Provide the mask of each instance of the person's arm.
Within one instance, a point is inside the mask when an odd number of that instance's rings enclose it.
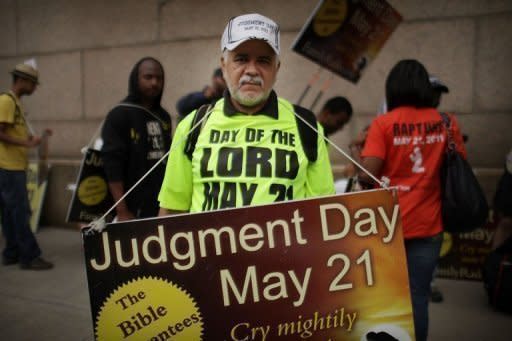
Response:
[[[183,211],[177,210],[166,209],[161,207],[158,214],[159,217],[178,214],[184,213],[187,213],[187,211]]]
[[[125,136],[127,128],[123,110],[118,108],[112,111],[108,114],[102,129],[102,137],[103,141],[102,152],[102,157],[110,193],[116,203],[125,194],[124,173],[126,166],[126,158],[128,154],[128,147],[129,141]],[[124,199],[116,207],[116,216],[119,221],[124,221],[134,219],[135,215],[129,209]]]
[[[455,141],[457,151],[462,154],[465,159],[467,156],[464,139],[459,126],[456,118],[454,114],[449,114],[449,116],[451,121],[454,143]]]
[[[193,187],[192,164],[185,153],[184,149],[190,127],[195,114],[185,117],[178,125],[172,143],[167,163],[164,177],[158,198],[160,205],[160,211],[159,215],[165,215],[173,212],[178,213],[188,212],[192,204],[192,193]]]
[[[41,137],[37,136],[29,136],[28,139],[23,139],[17,138],[7,134],[7,130],[8,124],[6,123],[0,123],[0,141],[9,144],[26,147],[29,148],[38,146],[41,142]]]
[[[358,135],[356,138],[351,141],[348,147],[352,158],[358,163],[361,164],[361,153],[364,147],[365,142],[367,137],[369,126],[366,126]]]
[[[20,146],[28,148],[34,147],[38,146],[41,142],[41,137],[37,136],[30,136],[26,139],[17,138],[8,134],[7,131],[15,122],[15,114],[18,109],[14,100],[11,95],[0,95],[0,141],[9,144],[16,146]]]
[[[321,124],[317,124],[318,129],[317,142],[317,160],[309,165],[308,164],[306,184],[306,197],[312,197],[333,194],[335,193],[334,180],[327,148],[323,138],[324,134]]]
[[[378,122],[377,121],[373,121],[369,128],[364,130],[356,140],[361,144],[356,149],[360,152],[355,156],[359,158],[359,160],[355,160],[362,164],[360,165],[376,178],[380,178],[384,163],[386,153],[384,136]],[[358,168],[358,180],[363,188],[372,188],[375,186],[375,182],[368,173]]]
[[[382,169],[384,164],[383,160],[377,157],[363,157],[361,161],[361,165],[370,173],[375,177],[379,178]],[[375,182],[367,173],[362,170],[358,170],[358,179],[361,184],[363,188],[374,188]]]
[[[124,200],[123,200],[117,204],[116,209],[116,216],[118,221],[122,221],[131,220],[136,218],[134,214],[129,210]],[[114,202],[116,202],[121,199],[121,197],[125,194],[124,185],[120,180],[116,182],[108,182],[109,189],[112,195]]]

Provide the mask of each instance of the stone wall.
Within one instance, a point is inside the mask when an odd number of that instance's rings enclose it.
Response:
[[[36,57],[41,77],[41,85],[32,96],[24,99],[30,119],[38,131],[47,126],[54,129],[50,144],[50,159],[55,162],[54,174],[60,166],[75,166],[81,157],[80,149],[88,143],[108,110],[127,93],[128,73],[137,60],[148,55],[158,58],[164,65],[166,77],[163,105],[174,113],[176,100],[188,91],[200,89],[209,81],[212,70],[219,64],[220,52],[219,41],[224,25],[230,17],[241,13],[258,12],[273,18],[282,26],[282,64],[276,89],[280,95],[293,101],[297,100],[307,82],[318,67],[289,49],[292,43],[318,1],[290,0],[286,1],[270,0],[109,0],[1,0],[0,5],[0,76],[0,88],[5,89],[10,85],[9,71],[15,64],[32,57]],[[443,80],[450,88],[450,93],[444,97],[441,110],[456,111],[464,133],[469,135],[468,152],[471,163],[475,168],[494,169],[501,167],[505,154],[512,146],[512,69],[508,63],[512,58],[512,0],[459,0],[388,0],[402,15],[404,19],[377,57],[367,68],[361,80],[356,85],[336,76],[323,100],[335,95],[343,95],[350,99],[355,110],[354,120],[342,131],[333,137],[342,148],[372,119],[383,100],[385,77],[392,66],[400,59],[415,58],[423,62],[429,71]],[[302,104],[309,106],[320,87],[311,90]],[[338,165],[346,162],[343,156],[333,152],[332,159]],[[54,184],[55,190],[62,190],[64,184]],[[329,75],[324,71],[324,79]]]

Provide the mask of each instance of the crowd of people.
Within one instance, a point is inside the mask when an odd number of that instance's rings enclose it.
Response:
[[[339,131],[353,116],[352,106],[346,98],[339,96],[328,99],[318,115],[279,96],[273,88],[281,67],[279,25],[269,18],[258,14],[247,14],[231,18],[221,38],[220,67],[214,71],[210,84],[200,91],[187,94],[177,102],[179,121],[173,134],[171,116],[161,105],[165,76],[162,64],[153,57],[142,58],[135,64],[129,76],[128,95],[107,114],[102,129],[102,155],[109,189],[115,201],[117,221],[275,202],[334,194],[335,190],[328,146],[323,139]],[[392,187],[397,185],[417,340],[426,340],[428,333],[428,304],[431,292],[431,285],[441,246],[443,226],[440,211],[440,169],[446,145],[438,108],[441,94],[448,92],[448,88],[436,78],[432,77],[418,60],[401,60],[391,70],[386,80],[386,112],[378,116],[349,145],[352,156],[377,179],[385,178]],[[20,98],[34,93],[38,83],[38,71],[25,63],[14,67],[12,87],[8,93],[0,95],[0,208],[2,216],[2,228],[6,242],[2,255],[3,265],[19,264],[22,269],[44,270],[54,265],[41,257],[41,251],[27,221],[30,215],[26,187],[27,149],[38,145],[41,139],[29,132]],[[462,136],[455,115],[450,115],[458,150],[462,155],[466,154]],[[304,136],[300,121],[295,118],[299,115],[316,126],[315,134]],[[364,189],[377,186],[366,172],[358,171],[358,180]],[[251,138],[237,133],[241,129],[254,131],[260,134]],[[221,141],[213,137],[217,131],[228,132]],[[302,143],[291,143],[287,136],[300,136]],[[436,134],[426,142],[427,132]],[[266,29],[261,31],[255,23],[261,23]],[[170,151],[164,162],[158,162]]]

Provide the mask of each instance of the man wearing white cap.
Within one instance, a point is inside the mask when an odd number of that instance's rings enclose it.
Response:
[[[180,212],[195,212],[297,199],[334,193],[333,179],[325,143],[322,138],[322,129],[316,122],[314,114],[277,96],[273,89],[279,69],[280,38],[278,25],[270,19],[259,14],[247,14],[230,19],[221,40],[221,67],[228,88],[223,97],[203,116],[202,127],[193,131],[200,131],[192,144],[189,133],[192,127],[202,126],[196,122],[199,111],[188,115],[177,127],[159,197],[161,215]],[[312,144],[304,143],[304,130],[295,115],[298,111],[320,129],[320,134],[315,134]]]
[[[2,228],[6,243],[2,256],[2,265],[10,265],[19,263],[21,269],[38,270],[46,270],[52,268],[53,264],[41,258],[41,251],[35,238],[30,228],[30,208],[26,186],[27,149],[38,146],[41,142],[41,138],[37,136],[32,136],[28,129],[24,111],[20,101],[21,96],[30,95],[36,90],[39,79],[38,71],[33,64],[25,63],[16,66],[11,72],[13,79],[11,90],[7,93],[0,95],[0,206],[2,217]]]

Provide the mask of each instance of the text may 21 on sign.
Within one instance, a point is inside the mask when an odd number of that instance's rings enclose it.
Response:
[[[323,340],[359,340],[369,333],[385,332],[401,340],[415,339],[399,208],[393,190],[368,191],[267,205],[148,219],[110,224],[100,233],[83,230],[85,258],[95,335],[98,340],[128,339],[163,340],[295,340],[300,339]]]

